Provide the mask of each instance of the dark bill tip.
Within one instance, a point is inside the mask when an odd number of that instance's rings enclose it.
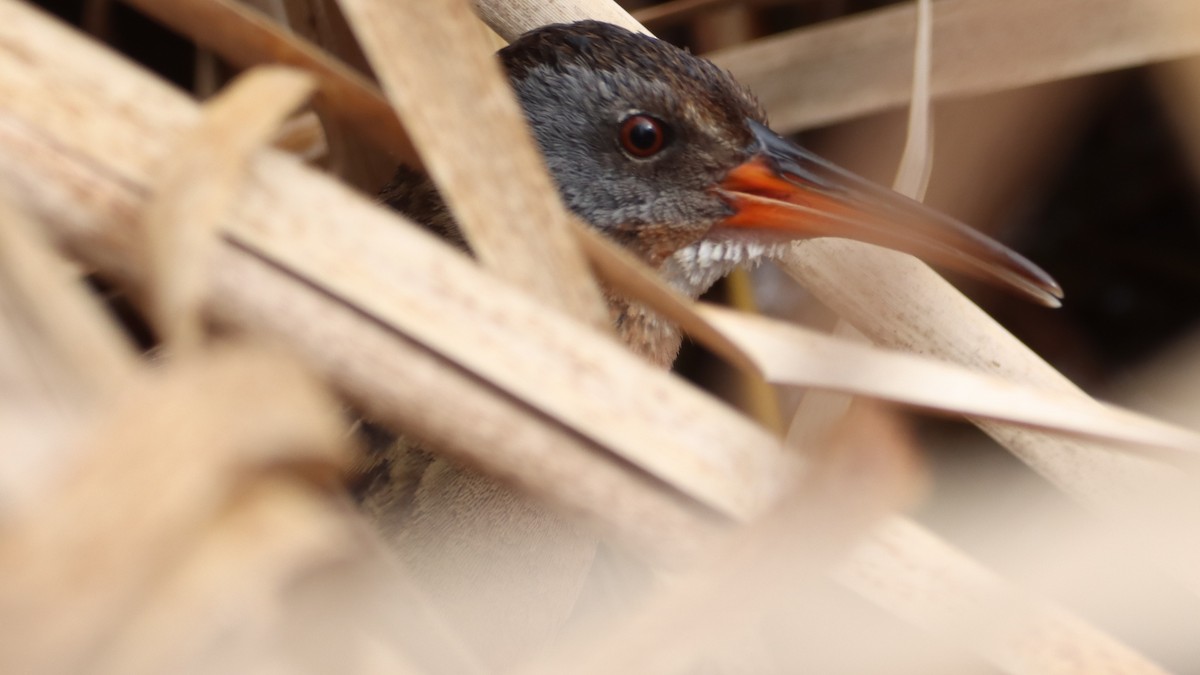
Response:
[[[749,121],[759,146],[751,158],[728,173],[718,190],[735,211],[721,227],[767,231],[795,238],[838,237],[868,242],[914,255],[930,263],[967,274],[1006,287],[1044,305],[1060,307],[1064,291],[1045,271],[1014,251],[958,221],[909,198],[865,180],[784,139],[757,122]]]

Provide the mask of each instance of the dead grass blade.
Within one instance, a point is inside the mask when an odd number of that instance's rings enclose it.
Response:
[[[1036,0],[1021,0],[998,3],[987,0],[945,0],[938,3],[934,27],[937,43],[931,86],[935,98],[996,91],[1182,57],[1200,51],[1200,7],[1190,0],[1146,0],[1132,4],[1121,0],[1071,0],[1047,3]],[[846,19],[767,38],[709,55],[717,64],[732,71],[737,78],[755,92],[770,113],[773,127],[781,133],[830,123],[900,105],[909,98],[910,76],[907,67],[916,20],[915,6],[907,3]]]
[[[245,68],[266,64],[286,64],[311,72],[319,82],[318,100],[323,109],[337,115],[344,124],[355,129],[392,153],[398,161],[418,168],[421,164],[405,132],[388,103],[371,83],[345,65],[331,58],[323,51],[282,28],[258,12],[234,0],[129,0],[129,4],[186,35],[200,45],[212,50],[234,65]]]
[[[1200,113],[1200,56],[1157,65],[1150,71],[1155,85],[1156,94],[1163,104],[1165,112],[1177,136],[1182,142],[1193,178],[1200,183],[1200,125],[1194,123]]]
[[[649,474],[611,460],[607,450],[448,360],[334,298],[313,291],[303,281],[252,256],[229,253],[219,263],[220,274],[214,274],[218,316],[229,323],[268,333],[289,342],[351,398],[367,415],[401,430],[452,458],[516,486],[585,521],[615,541],[643,555],[677,565],[727,521]],[[464,410],[469,414],[469,424],[464,424]]]
[[[681,22],[701,13],[719,8],[724,5],[730,4],[733,0],[670,0],[635,10],[632,14],[633,18],[648,26],[660,24]]]
[[[759,367],[743,348],[709,323],[696,309],[696,303],[676,291],[665,283],[641,261],[628,252],[581,223],[577,223],[575,231],[593,269],[613,290],[626,296],[636,298],[677,324],[692,338],[732,364],[750,373],[759,374]]]
[[[923,201],[933,169],[932,126],[929,84],[932,58],[932,7],[929,0],[918,0],[918,16],[914,50],[912,88],[905,145],[892,187],[898,192],[919,201]],[[803,450],[811,442],[825,433],[828,426],[841,417],[852,401],[845,395],[833,391],[808,391],[797,408],[787,434],[788,446]],[[857,342],[868,342],[863,335],[843,320],[839,319],[833,333]]]
[[[221,511],[244,478],[259,472],[291,472],[328,484],[349,457],[343,451],[344,432],[334,404],[288,361],[260,350],[227,353],[178,367],[172,374],[137,382],[117,400],[111,411],[75,441],[87,446],[46,495],[15,506],[4,519],[0,563],[8,581],[0,591],[0,614],[5,621],[3,652],[6,672],[80,672],[108,647],[108,640],[151,590],[163,571],[173,565],[205,522]]]
[[[472,0],[477,13],[495,32],[509,42],[535,27],[553,23],[569,23],[589,19],[597,20],[622,26],[632,31],[647,32],[645,28],[616,3],[609,0],[594,1],[584,0],[564,0],[552,2],[541,2],[537,0]]]
[[[527,297],[500,285],[415,228],[397,228],[393,219],[375,209],[364,209],[357,218],[359,235],[368,238],[378,248],[338,250],[314,230],[302,235],[295,220],[287,229],[261,221],[262,228],[233,226],[233,235],[243,246],[304,275],[344,300],[433,349],[532,406],[611,449],[626,460],[731,517],[750,515],[763,505],[773,491],[768,485],[774,440],[717,404],[628,354],[620,345],[549,312]],[[404,275],[398,274],[399,248],[407,249]],[[359,274],[348,274],[345,261],[354,259]],[[520,332],[501,332],[513,324],[523,327]],[[342,203],[346,214],[359,210]],[[670,399],[671,406],[648,403]],[[696,425],[701,420],[708,420],[702,432]]]
[[[19,341],[20,354],[10,354],[5,360],[12,362],[42,391],[42,395],[30,395],[28,399],[58,402],[71,408],[100,399],[130,379],[138,368],[131,346],[82,288],[76,272],[50,251],[42,236],[41,228],[13,206],[6,194],[0,201],[0,308],[11,328],[4,332]]]
[[[544,301],[597,327],[607,327],[609,320],[579,248],[568,228],[569,218],[544,167],[517,102],[465,0],[443,0],[437,5],[386,2],[382,0],[341,0],[344,11],[423,158],[426,167],[476,255],[493,272]],[[427,55],[451,48],[456,57],[431,59]]]
[[[192,533],[181,553],[149,582],[145,602],[132,610],[106,638],[106,643],[87,668],[89,673],[123,675],[175,672],[182,666],[188,672],[215,673],[254,670],[256,666],[281,666],[292,659],[269,638],[281,634],[281,606],[291,611],[298,589],[362,552],[353,527],[348,527],[348,513],[324,491],[288,476],[264,475],[237,489],[224,509]],[[152,559],[159,551],[142,549]],[[412,667],[396,670],[400,674],[414,672]],[[346,662],[359,657],[346,653]],[[330,622],[346,618],[330,615]],[[334,643],[328,636],[319,642]]]
[[[913,64],[912,92],[905,146],[899,167],[892,186],[894,190],[918,201],[923,201],[932,172],[933,130],[930,114],[931,97],[930,92],[933,28],[933,13],[931,0],[917,0],[917,25]]]
[[[465,238],[484,267],[542,301],[598,329],[611,330],[610,318],[569,226],[570,219],[534,145],[524,117],[494,55],[494,39],[471,13],[466,0],[398,4],[381,0],[339,0],[344,13]],[[424,471],[415,510],[425,517],[408,522],[393,543],[421,583],[436,589],[451,619],[491,664],[504,665],[556,632],[569,614],[592,566],[597,543],[595,533],[582,529],[491,480],[442,462]],[[512,619],[497,627],[491,618],[502,614]],[[450,51],[449,58],[429,58],[439,51]]]
[[[786,607],[808,607],[825,580],[825,572],[838,562],[873,523],[912,498],[915,480],[912,451],[887,412],[864,405],[827,442],[832,446],[821,465],[788,475],[786,495],[760,519],[726,538],[699,566],[669,584],[629,616],[609,617],[601,627],[593,626],[544,660],[516,671],[522,675],[545,675],[566,672],[593,674],[626,672],[687,673],[744,637],[743,630],[754,632],[758,618]]]
[[[787,270],[826,304],[881,346],[922,353],[1044,390],[1091,400],[926,266],[912,258],[855,242],[818,239],[795,246],[784,264]],[[1134,457],[1097,448],[1067,450],[1062,441],[1024,430],[1004,429],[1001,425],[982,423],[983,429],[1066,491],[1096,506],[1105,504],[1118,510],[1122,497],[1165,483],[1178,483],[1180,476],[1173,469]]]
[[[201,307],[209,285],[207,278],[220,224],[235,201],[248,173],[250,156],[269,141],[289,113],[301,105],[314,89],[315,81],[301,71],[276,67],[259,67],[244,74],[204,105],[202,122],[172,150],[143,217],[152,289],[151,316],[168,346],[177,352],[199,348],[203,338]]]
[[[0,521],[12,504],[43,495],[76,451],[65,443],[97,403],[119,391],[140,371],[131,346],[97,305],[95,296],[83,286],[79,270],[52,252],[39,225],[9,202],[5,190],[0,201],[0,445],[5,449],[0,458]]]
[[[320,114],[330,153],[322,163],[323,168],[366,193],[375,194],[389,181],[396,171],[398,159],[347,120],[328,107],[337,103],[328,99],[317,99],[313,108]],[[344,63],[356,72],[364,74],[374,83],[374,77],[370,67],[335,0],[250,0],[255,5],[295,35],[319,47],[327,57]]]
[[[295,155],[307,162],[313,162],[326,155],[328,151],[328,144],[320,121],[314,113],[309,112],[297,115],[284,122],[279,131],[272,141],[272,145],[280,149]]]
[[[1190,455],[1200,451],[1200,435],[1115,406],[1105,405],[1086,397],[1020,385],[999,377],[991,377],[956,366],[911,354],[884,351],[872,346],[854,344],[804,328],[710,306],[700,307],[700,314],[749,353],[769,381],[781,384],[826,388],[954,414],[1018,423],[1114,443],[1175,450]]]
[[[1021,590],[913,523],[896,518],[886,520],[854,550],[835,575],[842,583],[893,613],[956,644],[968,645],[1007,673],[1043,673],[1083,675],[1100,672],[1159,675],[1165,671],[1125,645],[1054,604]]]

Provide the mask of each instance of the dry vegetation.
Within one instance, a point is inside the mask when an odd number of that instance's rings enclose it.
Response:
[[[913,103],[897,189],[915,195],[946,182],[978,223],[1007,187],[1031,175],[1090,100],[1075,78],[1149,63],[1193,168],[1200,167],[1200,68],[1185,56],[1200,55],[1200,6],[1192,0],[956,0],[896,5],[758,38],[774,2],[675,0],[627,11],[605,0],[159,0],[128,0],[202,49],[194,93],[185,93],[106,46],[108,2],[88,0],[82,31],[21,0],[0,0],[0,574],[0,673],[516,673],[867,672],[1152,673],[1200,669],[1200,476],[1195,345],[1183,344],[1120,395],[1138,410],[1096,402],[925,265],[903,255],[836,239],[798,243],[780,267],[842,320],[834,333],[680,298],[615,247],[587,231],[559,204],[492,54],[497,45],[543,23],[598,17],[637,30],[680,31],[759,93],[780,132],[795,132]],[[938,508],[961,514],[986,560],[966,553],[911,515],[931,489],[921,450],[898,407],[969,419],[1069,498],[1045,499],[1011,473],[967,477],[976,487]],[[747,414],[628,354],[608,332],[597,280],[656,306],[732,367],[753,402]],[[359,413],[425,444],[440,458],[418,493],[422,516],[399,533],[373,528],[343,488],[361,443],[350,427]],[[470,259],[370,199],[398,162],[426,168],[444,193],[476,256]],[[1020,90],[972,119],[973,138],[1006,140],[943,148],[930,178],[928,98]],[[157,336],[153,350],[139,349],[105,292],[132,304]],[[1021,523],[1057,524],[1055,540],[1030,546]]]

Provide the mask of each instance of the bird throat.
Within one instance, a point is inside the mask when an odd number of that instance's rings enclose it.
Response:
[[[766,242],[731,233],[717,233],[678,249],[659,264],[656,270],[661,279],[676,290],[693,299],[697,298],[737,267],[757,264],[764,259],[778,257],[784,253],[789,243],[784,241]],[[606,291],[611,316],[619,338],[634,352],[660,367],[669,368],[678,354],[682,341],[682,334],[678,326],[642,304]]]

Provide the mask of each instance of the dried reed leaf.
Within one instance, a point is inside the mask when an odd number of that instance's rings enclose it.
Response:
[[[933,25],[938,44],[933,66],[932,93],[937,98],[1002,90],[1182,57],[1200,51],[1200,6],[1190,0],[1062,0],[1048,4],[1039,0],[1012,0],[1001,3],[985,0],[942,0]],[[760,40],[709,55],[757,94],[771,116],[774,129],[784,132],[821,125],[893,107],[907,101],[910,89],[909,60],[917,12],[912,3],[906,3]]]
[[[546,414],[555,417],[629,461],[722,513],[743,517],[756,511],[772,493],[770,475],[775,441],[728,410],[637,359],[616,342],[576,326],[508,287],[502,286],[414,227],[397,227],[393,217],[374,208],[354,208],[343,199],[344,214],[355,214],[359,238],[352,248],[339,249],[325,226],[294,219],[286,228],[268,220],[232,222],[231,233],[238,243],[289,269],[303,272],[306,278],[433,349]],[[700,419],[708,420],[702,431],[695,424]],[[354,270],[347,269],[346,260],[354,260]]]
[[[6,193],[0,200],[0,309],[12,327],[8,332],[19,344],[13,344],[21,350],[7,359],[26,372],[31,384],[41,390],[43,395],[29,397],[75,409],[80,404],[91,404],[123,385],[138,369],[131,346],[81,285],[76,273],[49,249],[40,225],[30,222],[28,216],[15,208]]]
[[[929,86],[932,52],[932,8],[929,0],[917,0],[918,10],[917,30],[915,39],[912,89],[905,146],[892,188],[898,192],[918,201],[923,201],[932,173],[932,127]],[[809,391],[795,411],[787,436],[789,446],[802,449],[828,432],[828,427],[848,409],[851,399],[843,394],[827,391]],[[835,326],[834,333],[858,342],[866,342],[866,337],[840,318]]]
[[[795,246],[784,263],[785,269],[830,307],[880,345],[901,350],[918,352],[1044,390],[1091,400],[921,262],[909,257],[855,242],[819,239]],[[985,422],[980,424],[987,432],[1066,491],[1096,506],[1107,504],[1119,512],[1121,498],[1138,493],[1154,493],[1162,484],[1174,484],[1182,491],[1190,490],[1179,480],[1183,477],[1168,467],[1122,453],[1064,445],[1065,441]]]
[[[6,188],[0,198],[0,445],[6,449],[0,459],[0,519],[11,504],[43,495],[76,450],[65,443],[96,406],[121,388],[139,371],[131,346],[97,305],[98,299],[83,286],[79,270],[51,251],[39,224],[33,223],[9,201]]]
[[[855,550],[835,574],[844,584],[901,617],[958,644],[967,644],[1007,673],[1043,673],[1085,675],[1101,672],[1157,675],[1165,672],[1156,664],[1058,606],[1020,590],[913,523],[896,518],[887,520]]]
[[[785,437],[785,445],[791,450],[810,455],[814,449],[819,449],[832,428],[849,410],[855,399],[852,395],[832,390],[815,388],[805,392],[795,411]],[[845,340],[849,343],[859,344],[868,343],[865,337],[847,322],[839,319],[834,326],[832,335]]]
[[[88,672],[127,675],[186,671],[215,673],[246,672],[262,668],[264,663],[279,666],[295,658],[290,654],[280,654],[279,635],[283,631],[280,605],[286,605],[298,586],[361,551],[346,511],[324,491],[290,478],[266,475],[247,486],[241,486],[226,509],[193,536],[177,564],[155,577],[144,602],[116,629],[101,652],[88,666]],[[348,671],[358,656],[352,652],[342,654],[343,672]],[[381,643],[376,649],[394,651],[396,643]],[[343,616],[332,615],[329,622],[348,620]],[[322,642],[335,642],[328,636]]]
[[[706,556],[706,561],[639,606],[632,616],[609,617],[602,627],[590,626],[587,632],[537,663],[516,671],[524,675],[547,675],[551,673],[694,672],[698,659],[711,660],[714,651],[721,650],[772,608],[805,607],[817,613],[820,609],[811,605],[814,588],[824,587],[825,573],[845,555],[870,526],[911,498],[914,480],[911,450],[893,418],[883,411],[863,405],[826,441],[837,448],[825,453],[823,465],[787,477],[791,487],[769,513],[721,541],[721,549]]]
[[[338,102],[323,98],[314,101],[314,108],[321,118],[329,147],[329,153],[323,165],[325,169],[368,194],[376,194],[396,172],[397,159],[353,124],[329,108]],[[329,58],[337,60],[373,80],[373,73],[359,45],[350,29],[335,0],[256,0],[262,11],[290,29],[294,34],[319,46]]]
[[[271,142],[275,147],[295,155],[307,162],[313,162],[326,155],[328,151],[327,141],[319,119],[314,113],[308,112],[294,116],[283,124]]]
[[[1150,70],[1158,98],[1162,101],[1164,110],[1177,140],[1181,141],[1194,180],[1200,184],[1200,126],[1196,122],[1200,113],[1200,56],[1157,65]]]
[[[286,359],[260,350],[227,351],[196,362],[181,361],[169,372],[136,382],[93,427],[75,441],[86,446],[54,487],[11,510],[0,523],[0,566],[9,582],[0,589],[0,617],[4,622],[3,669],[7,672],[79,672],[98,653],[190,543],[197,530],[224,508],[241,483],[261,472],[283,472],[330,481],[337,466],[345,466],[347,455],[342,452],[344,432],[334,404]]]
[[[747,372],[758,375],[759,369],[752,359],[739,345],[709,323],[696,309],[696,303],[664,283],[645,263],[590,228],[578,223],[575,229],[584,251],[597,274],[615,291],[627,297],[636,298],[665,317],[676,323],[692,338],[729,362]]]
[[[371,83],[342,63],[330,58],[326,53],[274,23],[253,9],[233,0],[129,0],[129,4],[191,38],[198,44],[212,50],[234,65],[245,68],[263,64],[286,64],[311,72],[319,81],[318,99],[323,109],[338,115],[341,122],[355,129],[392,153],[397,160],[414,167],[421,165],[405,132],[388,103]]]
[[[648,32],[617,3],[607,0],[598,2],[583,0],[556,0],[552,2],[543,2],[536,0],[472,0],[477,14],[501,37],[510,42],[526,32],[541,25],[556,23],[569,23],[589,19],[602,21],[621,26],[635,32]]]
[[[917,0],[917,25],[913,65],[912,90],[905,147],[892,187],[896,191],[918,201],[923,201],[932,172],[932,125],[930,117],[930,86],[932,55],[933,19],[931,0]]]
[[[551,306],[604,330],[610,330],[609,315],[569,227],[570,219],[534,145],[518,103],[493,55],[493,38],[471,13],[466,0],[400,5],[380,0],[340,0],[341,7],[422,157],[424,164],[478,260],[491,271]],[[416,512],[426,517],[410,519],[394,544],[422,584],[436,589],[452,621],[491,664],[503,666],[559,630],[574,605],[594,560],[596,535],[563,520],[490,480],[461,470],[442,463],[423,473]],[[429,58],[437,50],[452,50],[452,58]],[[511,617],[502,627],[494,625],[497,614]]]
[[[493,669],[503,669],[546,647],[574,616],[597,564],[598,532],[575,519],[561,517],[542,500],[517,491],[491,477],[463,470],[447,461],[434,461],[423,471],[411,502],[386,514],[401,522],[381,534],[402,564],[466,643]]]
[[[696,502],[738,518],[754,513],[773,498],[778,442],[715,401],[632,357],[609,338],[588,331],[503,284],[442,243],[288,158],[267,150],[254,159],[251,175],[225,228],[232,240],[219,251],[215,311],[284,335],[372,412],[428,434],[437,431],[448,451],[632,537],[649,548],[669,546],[671,534],[697,525],[714,512],[696,509]],[[33,61],[0,68],[0,173],[73,251],[122,278],[139,278],[126,216],[137,209],[171,139],[197,123],[196,104],[16,2],[5,1],[0,11],[0,63],[20,52]],[[338,309],[313,282],[360,307]],[[259,254],[270,251],[270,265],[284,265],[289,272],[266,271]],[[628,464],[616,463],[593,444],[616,451]],[[131,90],[147,103],[131,109],[125,102]],[[275,297],[254,283],[273,284],[288,295]]]
[[[220,221],[225,218],[247,176],[250,155],[269,141],[285,118],[314,91],[315,81],[301,71],[265,65],[247,72],[204,105],[202,122],[173,149],[141,221],[148,241],[148,263],[151,270],[152,317],[165,341],[174,350],[196,349],[203,338],[201,306],[209,285],[207,279]]]
[[[718,9],[727,4],[731,4],[734,0],[666,0],[666,1],[633,10],[632,15],[634,19],[646,25],[676,23],[711,10]]]
[[[1200,451],[1200,435],[1139,414],[1073,394],[1052,390],[1042,390],[912,354],[885,351],[868,345],[853,344],[805,328],[710,306],[702,306],[699,313],[752,355],[767,380],[782,384],[827,388],[933,410],[1016,423],[1119,444],[1168,449],[1190,454]]]
[[[663,563],[680,563],[727,521],[650,475],[613,461],[605,449],[425,347],[402,336],[343,302],[322,293],[313,293],[308,285],[255,257],[230,252],[220,263],[214,293],[222,320],[271,334],[292,344],[344,391],[368,416],[394,426],[442,454],[492,475],[579,517],[622,546]],[[702,428],[713,423],[700,419]]]
[[[433,178],[477,258],[496,274],[544,301],[598,327],[608,327],[609,318],[579,249],[568,228],[569,218],[533,141],[518,104],[475,19],[471,16],[466,0],[443,0],[437,5],[387,2],[383,0],[341,0],[341,5]],[[428,58],[431,53],[452,48],[455,58]]]

